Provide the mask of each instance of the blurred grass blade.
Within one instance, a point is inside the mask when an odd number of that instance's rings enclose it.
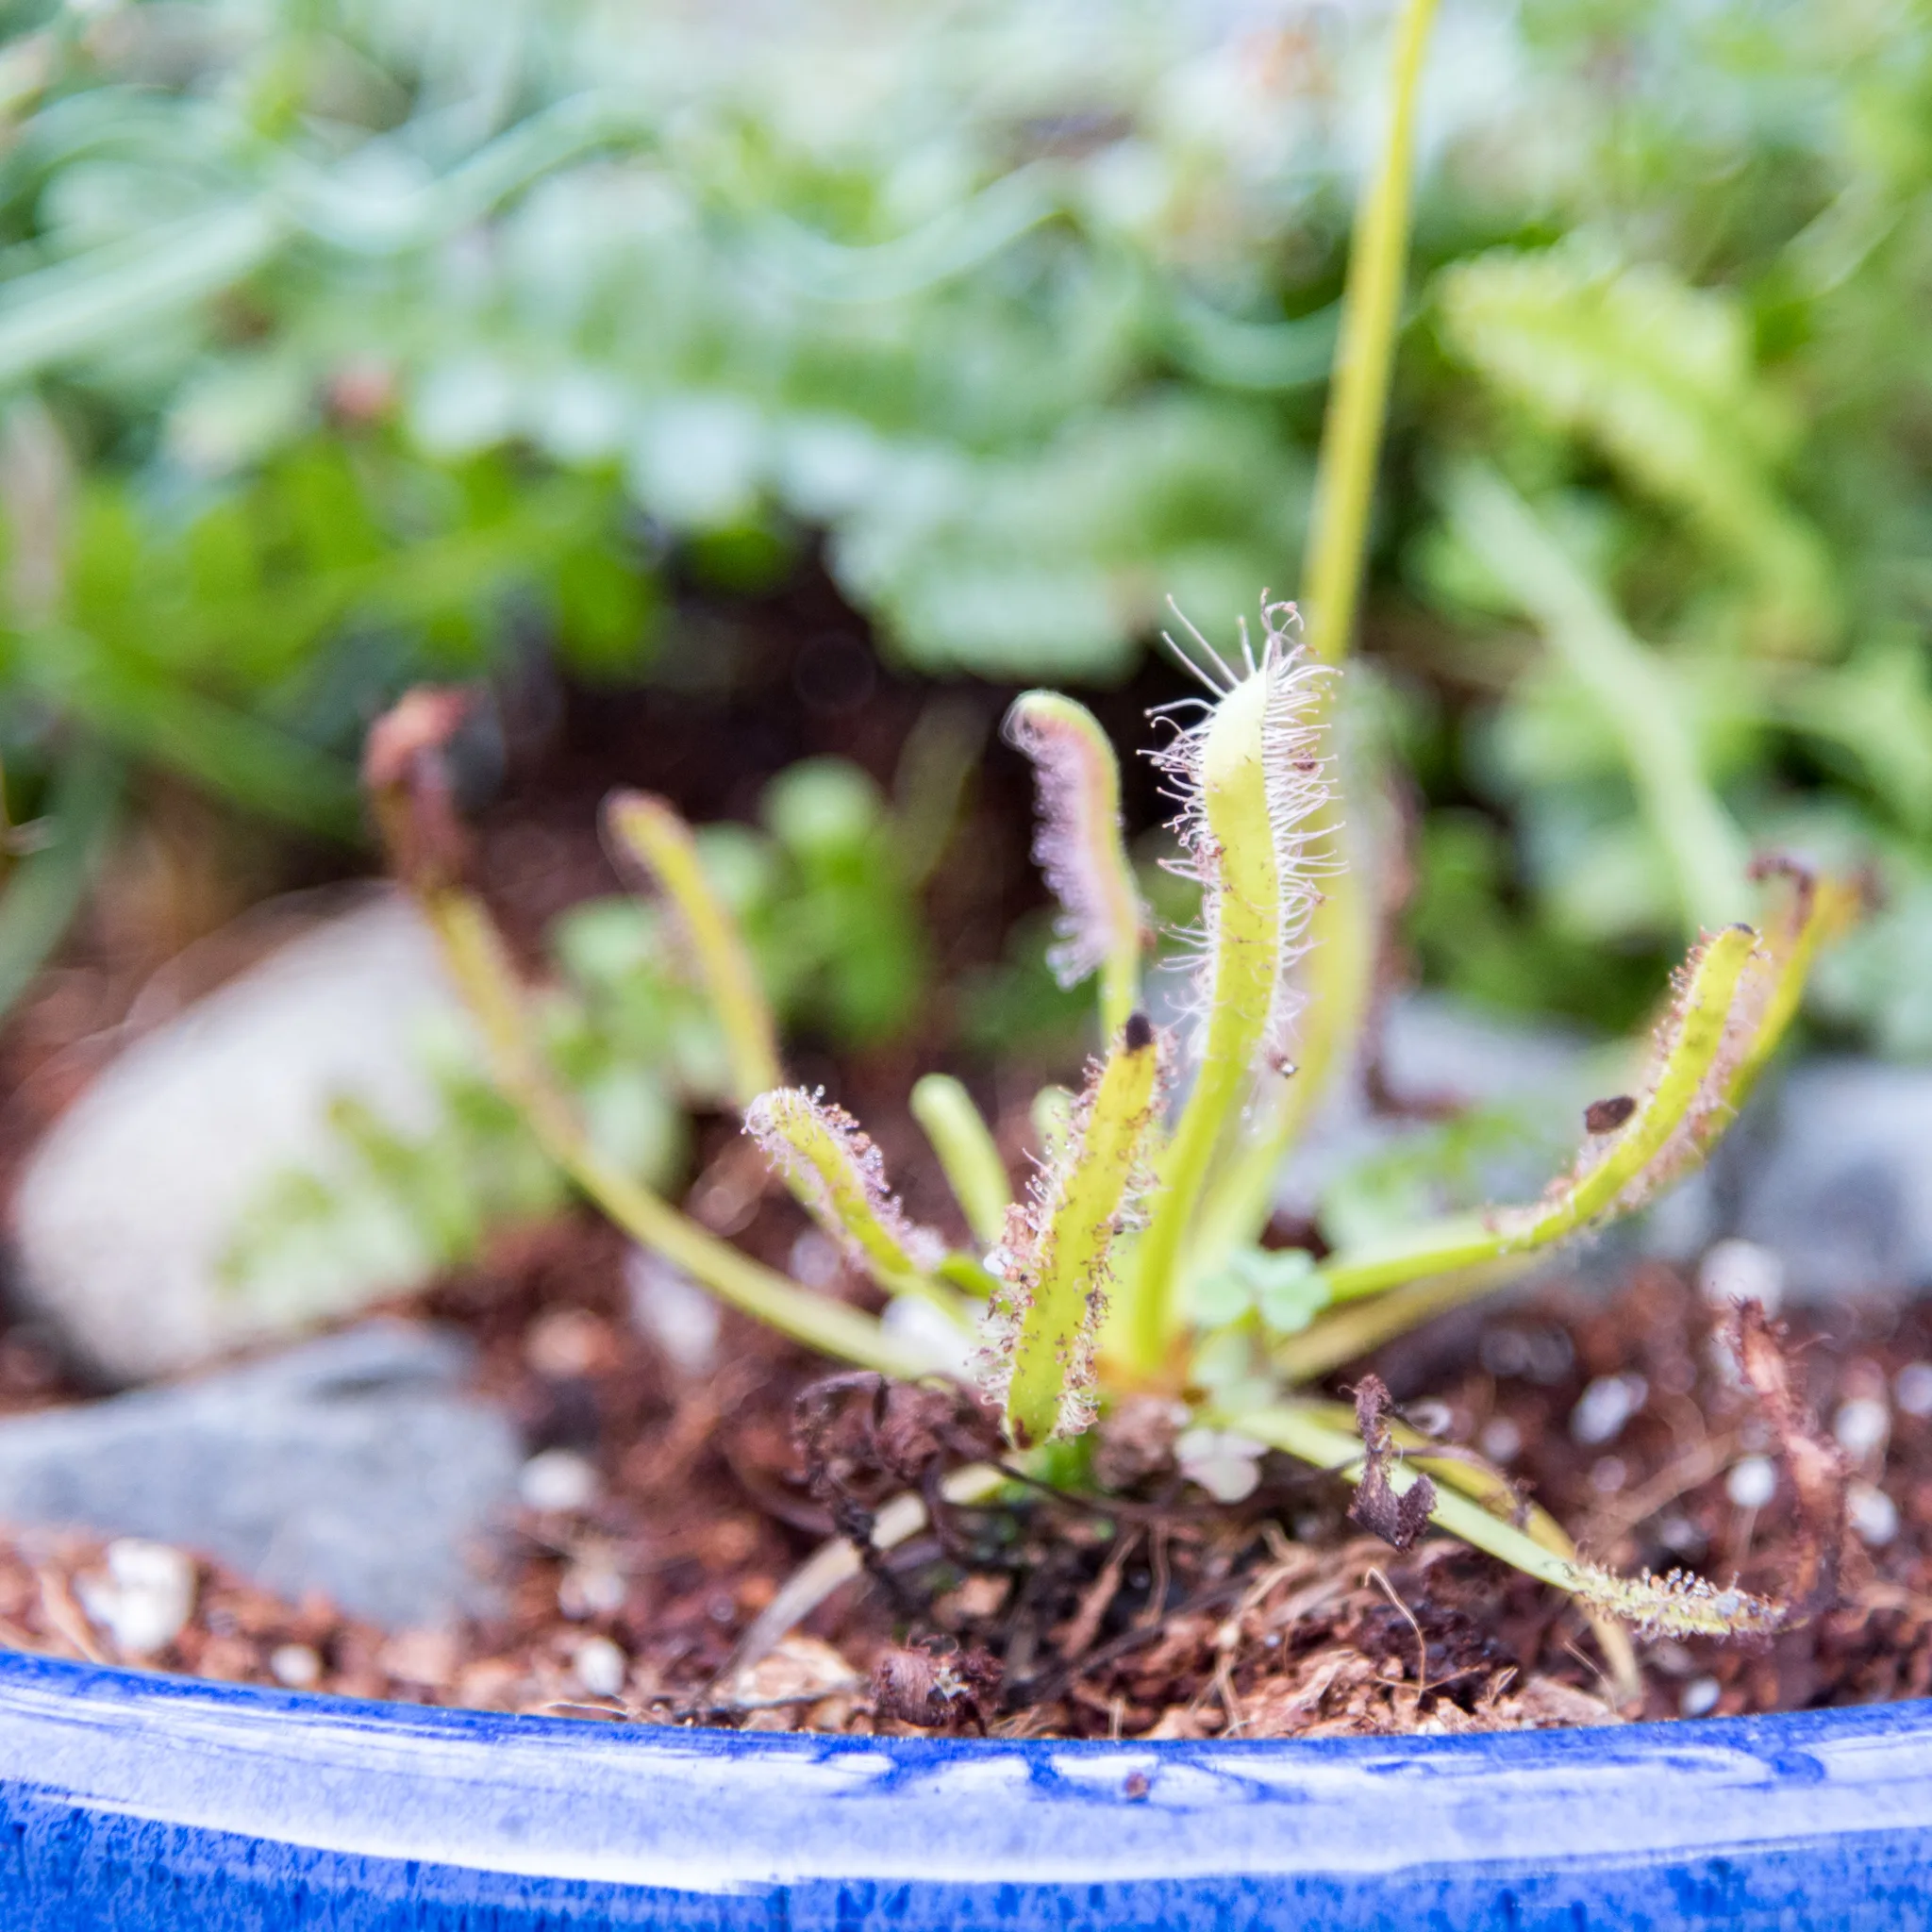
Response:
[[[1528,253],[1496,251],[1448,269],[1438,287],[1446,341],[1496,387],[1557,427],[1587,435],[1638,487],[1683,512],[1710,546],[1742,568],[1755,591],[1752,633],[1777,650],[1816,651],[1840,627],[1832,562],[1821,531],[1789,504],[1776,475],[1795,427],[1787,397],[1756,366],[1751,307],[1730,291],[1690,286],[1663,263],[1615,264],[1575,236],[1559,246]]]
[[[1319,659],[1336,663],[1346,654],[1352,638],[1377,460],[1383,438],[1391,368],[1408,247],[1415,120],[1421,73],[1437,0],[1405,0],[1397,25],[1388,127],[1375,171],[1365,191],[1348,266],[1336,371],[1324,427],[1303,587],[1309,646]]]
[[[1263,392],[1297,389],[1323,382],[1333,370],[1340,329],[1341,307],[1334,304],[1305,316],[1275,323],[1250,322],[1227,316],[1180,286],[1168,296],[1167,342],[1171,353],[1187,372],[1220,388]]]
[[[975,267],[1061,210],[1066,173],[1058,163],[1042,159],[1021,167],[910,233],[882,242],[858,246],[838,243],[781,216],[767,216],[751,226],[749,258],[758,268],[819,301],[844,304],[901,301]]]
[[[112,348],[243,278],[270,258],[287,231],[266,196],[217,208],[19,277],[0,294],[0,384],[18,383],[53,365],[70,363]]]
[[[229,708],[107,648],[77,629],[51,626],[24,636],[17,646],[20,668],[43,695],[132,755],[162,764],[217,792],[299,827],[349,842],[360,839],[361,818],[354,772],[344,762],[246,713]]]
[[[46,815],[46,841],[13,866],[0,898],[0,1015],[9,1010],[54,951],[83,901],[96,862],[106,848],[117,814],[123,777],[121,763],[106,747],[90,743],[72,753],[56,776]]]
[[[1706,780],[1685,716],[1685,699],[1657,658],[1627,629],[1603,594],[1521,497],[1486,465],[1469,461],[1451,472],[1442,494],[1451,525],[1481,564],[1537,625],[1615,731],[1644,818],[1668,858],[1685,926],[1690,933],[1742,916],[1749,905],[1748,851],[1743,836]]]
[[[378,256],[398,254],[426,246],[483,218],[504,200],[545,175],[601,147],[645,139],[652,130],[634,102],[613,91],[581,93],[552,105],[505,131],[430,183],[403,194],[371,194],[284,157],[276,187],[293,223],[320,241],[351,253]]]

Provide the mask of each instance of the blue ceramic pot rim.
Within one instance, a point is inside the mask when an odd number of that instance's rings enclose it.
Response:
[[[713,1892],[851,1879],[1036,1885],[1328,1874],[1346,1882],[1414,1869],[1576,1860],[1602,1865],[1932,1829],[1932,1702],[1619,1728],[1363,1740],[1138,1744],[858,1739],[676,1730],[362,1703],[110,1670],[8,1652],[0,1655],[0,1780],[59,1807],[370,1858],[428,1858],[486,1873]]]

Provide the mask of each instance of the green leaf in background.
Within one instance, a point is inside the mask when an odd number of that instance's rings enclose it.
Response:
[[[1735,300],[1719,291],[1690,289],[1660,264],[1609,265],[1576,240],[1536,254],[1501,252],[1458,264],[1439,278],[1437,297],[1447,342],[1497,388],[1554,424],[1587,436],[1640,488],[1684,513],[1711,545],[1746,575],[1755,591],[1751,632],[1770,651],[1818,652],[1830,641],[1838,622],[1830,563],[1820,536],[1787,502],[1777,477],[1796,430],[1789,407],[1754,366],[1747,319]]]

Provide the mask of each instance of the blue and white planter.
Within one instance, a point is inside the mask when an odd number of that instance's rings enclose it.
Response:
[[[0,1924],[8,1932],[569,1932],[602,1925],[800,1932],[1174,1928],[1174,1932],[1595,1926],[1898,1927],[1932,1919],[1932,1703],[1627,1728],[1396,1740],[1119,1745],[842,1739],[675,1731],[363,1704],[100,1669],[0,1653]]]

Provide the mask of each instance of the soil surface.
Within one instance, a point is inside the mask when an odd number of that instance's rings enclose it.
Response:
[[[1252,1497],[1223,1507],[1174,1474],[1161,1423],[1124,1416],[1106,1443],[1122,1497],[1106,1508],[1033,1488],[991,1507],[943,1506],[935,1480],[993,1447],[969,1399],[824,1385],[824,1365],[729,1314],[709,1364],[680,1366],[636,1324],[624,1241],[587,1215],[502,1239],[485,1262],[396,1307],[471,1332],[485,1390],[508,1405],[536,1449],[579,1457],[595,1474],[568,1509],[526,1509],[493,1553],[503,1614],[457,1629],[383,1635],[314,1602],[291,1606],[202,1563],[192,1623],[159,1654],[123,1658],[83,1607],[105,1556],[97,1540],[39,1533],[0,1540],[0,1641],[68,1656],[363,1696],[660,1723],[1120,1738],[1321,1735],[1555,1724],[1762,1711],[1924,1694],[1932,1687],[1932,1311],[1872,1304],[1801,1311],[1784,1345],[1795,1407],[1770,1414],[1716,1340],[1723,1318],[1692,1283],[1659,1266],[1639,1269],[1612,1296],[1560,1285],[1435,1323],[1333,1383],[1338,1394],[1373,1366],[1412,1428],[1500,1468],[1605,1565],[1693,1572],[1781,1601],[1794,1575],[1827,1574],[1824,1607],[1769,1638],[1640,1641],[1641,1694],[1613,1690],[1589,1622],[1560,1595],[1440,1538],[1398,1551],[1353,1525],[1343,1485],[1272,1457]],[[618,780],[663,790],[696,818],[751,814],[761,783],[798,756],[838,752],[890,782],[915,723],[941,699],[987,738],[960,828],[927,901],[940,965],[920,1041],[946,1038],[945,988],[958,972],[997,958],[1011,922],[1042,903],[1026,860],[1030,788],[1024,766],[990,738],[1008,692],[979,686],[940,691],[886,675],[821,582],[774,600],[704,609],[711,684],[620,695],[567,693],[537,680],[505,699],[501,800],[480,815],[479,878],[526,952],[557,910],[612,883],[595,840],[596,799]],[[271,863],[191,802],[142,923],[126,913],[127,858],[62,959],[0,1031],[0,1182],[107,1054],[271,943],[274,921],[233,928],[237,898],[344,870],[309,853]],[[721,1120],[701,1124],[690,1209],[755,1253],[857,1301],[869,1296]],[[935,1057],[916,1041],[842,1060],[807,1043],[812,1073],[868,1122],[917,1216],[946,1219],[904,1108],[909,1079]],[[926,1524],[788,1626],[765,1615],[814,1553],[910,1488],[927,1493]],[[0,1413],[85,1398],[42,1334],[0,1329]],[[1031,1078],[963,1064],[1018,1162]],[[1129,742],[1141,709],[1176,692],[1158,669],[1099,707]],[[1129,764],[1128,815],[1141,826],[1161,816],[1150,774]],[[1824,1526],[1792,1445],[1828,1474],[1838,1513]]]
[[[949,1510],[742,1667],[741,1641],[835,1525],[792,1418],[824,1369],[752,1324],[727,1316],[714,1369],[681,1372],[629,1320],[622,1241],[587,1219],[529,1233],[480,1269],[403,1307],[462,1325],[482,1344],[482,1386],[510,1406],[536,1445],[578,1453],[597,1471],[595,1497],[569,1511],[525,1510],[497,1558],[507,1613],[457,1630],[383,1635],[314,1603],[291,1607],[204,1564],[192,1624],[158,1657],[122,1659],[78,1607],[103,1557],[97,1541],[40,1534],[0,1544],[0,1641],[59,1654],[364,1696],[655,1722],[1088,1737],[1257,1737],[1501,1727],[1765,1711],[1926,1694],[1932,1680],[1932,1322],[1924,1309],[1838,1308],[1794,1321],[1788,1347],[1805,1404],[1845,1441],[1850,1504],[1834,1601],[1819,1616],[1767,1639],[1640,1641],[1641,1702],[1617,1698],[1586,1620],[1557,1593],[1441,1538],[1399,1552],[1352,1527],[1344,1486],[1274,1457],[1255,1496],[1225,1509],[1157,1472],[1112,1512],[1039,1493],[999,1507]],[[1650,1267],[1610,1297],[1560,1288],[1411,1338],[1379,1361],[1412,1423],[1506,1469],[1601,1561],[1625,1569],[1685,1567],[1776,1600],[1816,1553],[1774,1429],[1716,1343],[1720,1315],[1674,1272]],[[905,1464],[959,1425],[958,1460],[976,1449],[950,1406],[889,1420],[884,1456],[874,1446],[869,1391],[835,1397],[834,1467],[852,1494],[877,1503],[902,1486]],[[742,1239],[760,1251],[812,1238],[788,1201],[767,1197]]]

